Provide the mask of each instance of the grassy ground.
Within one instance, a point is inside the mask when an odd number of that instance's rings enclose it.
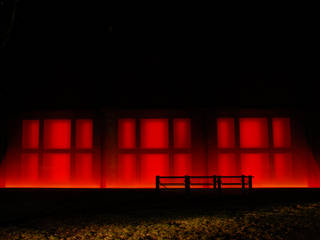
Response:
[[[180,193],[158,195],[153,193],[114,194],[75,194],[57,193],[61,198],[54,198],[48,194],[44,194],[39,198],[38,194],[29,194],[25,200],[26,205],[17,210],[18,199],[7,204],[7,211],[14,206],[16,218],[12,218],[13,210],[6,213],[12,216],[2,223],[0,230],[0,239],[7,239],[298,239],[320,239],[320,202],[319,193],[305,193],[297,191],[288,193],[284,192],[280,193],[255,193],[250,196],[243,196],[239,194],[232,194],[220,196],[209,193],[193,193],[188,196]],[[40,204],[45,198],[48,204]],[[270,194],[277,197],[266,197]],[[36,195],[38,200],[34,200]]]

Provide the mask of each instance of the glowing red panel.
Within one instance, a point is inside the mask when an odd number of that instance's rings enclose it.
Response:
[[[156,149],[163,148],[168,148],[168,120],[166,119],[141,119],[141,147],[144,148],[152,148]]]
[[[219,175],[227,176],[230,175],[232,176],[239,175],[238,168],[237,170],[238,166],[236,156],[236,154],[230,153],[219,153],[218,156],[218,171]]]
[[[173,123],[174,135],[174,147],[177,148],[190,148],[191,146],[191,123],[190,119],[174,119]]]
[[[75,172],[75,177],[77,180],[78,181],[89,181],[92,179],[93,175],[93,154],[89,153],[77,153],[75,156],[75,167],[74,174]]]
[[[43,162],[42,173],[47,182],[52,184],[57,183],[61,184],[66,183],[68,183],[70,179],[70,154],[66,153],[45,153],[44,156]]]
[[[119,154],[118,157],[118,182],[121,188],[122,187],[134,187],[137,183],[137,165],[136,154]]]
[[[239,119],[240,129],[240,147],[243,148],[264,148],[268,147],[268,129],[267,118],[241,118]]]
[[[273,137],[273,144],[275,148],[283,148],[290,147],[291,145],[291,136],[290,119],[288,118],[274,118],[272,119]]]
[[[119,119],[118,122],[118,147],[121,149],[131,149],[136,147],[136,120],[134,119]]]
[[[78,119],[80,120],[76,120],[76,141],[75,139],[77,149],[91,149],[93,145],[93,123],[91,119]]]
[[[71,120],[61,119],[58,119],[54,120],[44,120],[44,147],[47,149],[69,149],[71,144]]]
[[[177,176],[192,175],[192,154],[180,153],[178,154],[174,154],[174,158],[173,171],[174,175]]]
[[[291,153],[277,153],[275,154],[274,155],[274,173],[276,178],[278,182],[281,181],[288,181],[292,175],[293,166],[292,155]]]
[[[22,147],[26,149],[37,149],[39,146],[39,120],[23,120],[22,140]]]
[[[26,153],[21,155],[21,177],[24,184],[26,184],[35,183],[38,179],[39,167],[38,154],[34,153]]]
[[[169,175],[169,159],[168,154],[142,154],[141,157],[141,184],[145,187],[155,187],[155,179],[156,175],[167,176]]]
[[[234,119],[232,118],[218,118],[217,121],[217,132],[218,148],[234,148],[235,146],[235,136]]]
[[[269,176],[270,170],[270,163],[269,154],[265,153],[244,153],[240,155],[241,161],[241,174],[254,176],[253,181],[254,185],[259,186],[263,185],[270,184],[270,180]]]

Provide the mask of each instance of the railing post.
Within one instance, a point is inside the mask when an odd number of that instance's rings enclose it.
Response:
[[[160,191],[160,176],[156,176],[156,191]]]
[[[243,174],[241,177],[241,182],[242,190],[245,190],[245,177]]]
[[[250,191],[252,188],[252,177],[250,174],[248,177],[248,184]]]
[[[217,179],[216,180],[216,175],[214,175],[213,178],[213,188],[216,189]]]
[[[221,176],[216,177],[219,179],[217,179],[218,183],[218,190],[221,190],[222,186]]]
[[[186,192],[189,192],[190,190],[190,176],[186,175],[185,176],[185,188]]]

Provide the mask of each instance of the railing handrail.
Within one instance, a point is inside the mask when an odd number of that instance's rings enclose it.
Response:
[[[168,178],[166,179],[175,178],[185,178],[185,176],[189,176],[191,178],[212,178],[216,177],[227,178],[242,178],[242,176],[246,177],[245,178],[253,177],[255,177],[250,175],[246,175],[230,176],[223,176],[219,175],[203,176],[192,176],[187,175],[183,176],[158,176],[161,178]]]
[[[191,184],[192,185],[205,185],[209,186],[213,185],[213,189],[217,189],[217,184],[220,191],[222,187],[222,185],[239,186],[244,190],[247,186],[251,191],[252,187],[252,180],[254,176],[250,175],[230,176],[210,175],[212,176],[192,176],[186,175],[184,176],[156,176],[156,189],[160,191],[160,185],[164,186],[185,186],[185,190],[189,192]],[[193,178],[200,178],[207,179],[211,178],[213,179],[213,183],[192,183],[190,180]],[[184,182],[172,183],[161,183],[160,181],[161,177],[163,179],[184,179]],[[232,178],[241,179],[241,182],[235,183],[222,182],[223,177],[224,178]],[[247,178],[249,179],[246,183],[245,179]]]

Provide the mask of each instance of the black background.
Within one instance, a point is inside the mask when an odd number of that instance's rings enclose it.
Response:
[[[9,112],[34,109],[52,109],[118,107],[132,108],[149,107],[158,108],[195,107],[245,107],[254,108],[275,107],[300,109],[300,111],[313,111],[318,106],[317,67],[317,30],[313,15],[296,8],[275,6],[270,8],[258,6],[200,6],[130,6],[114,7],[106,1],[30,1],[22,0],[17,3],[16,16],[9,41],[1,51],[1,56],[4,61],[1,65],[2,102]]]

